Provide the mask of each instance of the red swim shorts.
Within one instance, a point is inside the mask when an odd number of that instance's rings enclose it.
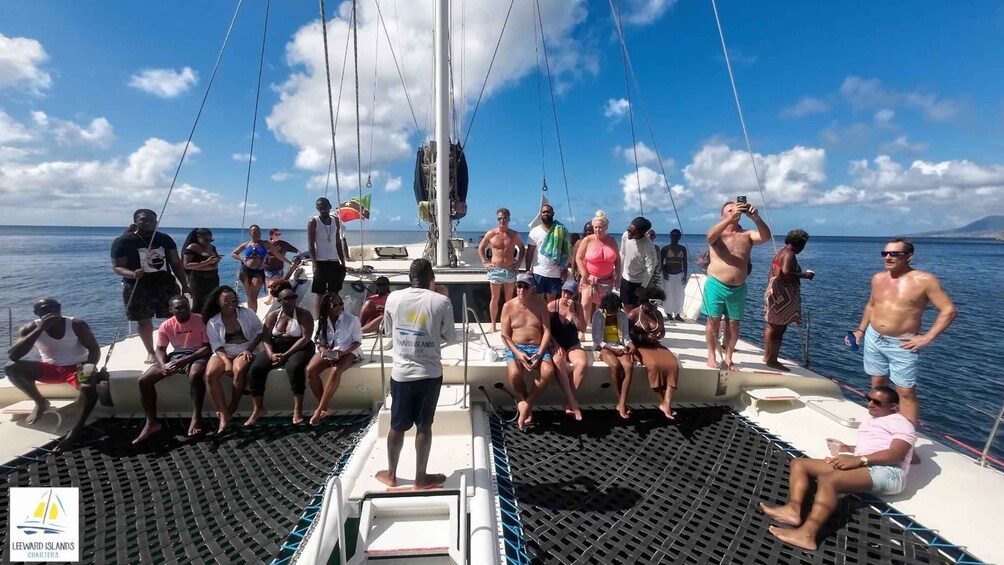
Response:
[[[77,365],[61,366],[43,362],[37,362],[40,369],[40,375],[36,381],[47,384],[55,384],[66,383],[71,385],[75,388],[79,389],[79,384],[77,378]]]

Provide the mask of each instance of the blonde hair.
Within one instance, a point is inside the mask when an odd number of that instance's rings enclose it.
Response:
[[[594,221],[600,221],[605,229],[609,227],[609,220],[606,214],[603,210],[597,210],[591,222]]]

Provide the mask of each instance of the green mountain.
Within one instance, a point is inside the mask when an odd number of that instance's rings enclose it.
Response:
[[[998,215],[993,215],[982,218],[964,226],[956,229],[915,234],[916,236],[931,237],[962,237],[991,238],[1004,239],[1004,216]]]

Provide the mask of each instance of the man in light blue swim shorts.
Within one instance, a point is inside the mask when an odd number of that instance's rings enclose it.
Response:
[[[886,269],[872,276],[871,295],[857,329],[852,333],[857,341],[863,344],[863,364],[865,372],[872,377],[872,386],[888,386],[891,380],[901,399],[901,414],[916,425],[919,414],[919,407],[915,391],[918,370],[919,350],[932,342],[939,334],[947,329],[956,316],[956,309],[937,278],[933,274],[911,268],[910,261],[914,252],[914,244],[905,238],[895,238],[887,242],[881,254]],[[929,304],[937,308],[938,316],[927,332],[922,333],[922,315]]]
[[[709,253],[708,275],[702,289],[703,299],[701,312],[706,315],[706,341],[708,348],[707,365],[712,368],[720,368],[717,358],[717,340],[721,326],[721,319],[724,315],[728,321],[725,332],[724,368],[734,371],[738,369],[733,360],[733,356],[739,336],[739,326],[744,314],[747,290],[746,283],[749,272],[752,247],[770,240],[771,236],[770,228],[761,219],[757,210],[747,202],[745,196],[738,196],[736,202],[726,202],[721,209],[721,220],[707,232],[707,240],[710,246]],[[756,230],[744,230],[738,222],[744,213],[755,223]]]
[[[551,336],[550,319],[545,301],[536,293],[533,276],[521,273],[516,280],[516,298],[505,303],[501,314],[502,340],[506,347],[505,356],[509,381],[518,399],[517,407],[519,413],[517,423],[521,430],[532,421],[532,409],[535,402],[546,389],[554,375],[555,368],[550,355]],[[523,375],[539,371],[539,377],[533,381],[532,389],[528,391]]]
[[[507,302],[514,297],[518,262],[525,254],[525,246],[518,232],[509,228],[511,216],[509,210],[503,207],[498,209],[496,214],[498,226],[485,233],[478,247],[479,256],[486,271],[491,293],[489,309],[489,318],[491,322],[491,333],[496,332],[496,323],[499,314],[500,296],[503,291]]]
[[[899,397],[895,390],[886,386],[873,387],[867,396],[869,416],[857,429],[857,446],[850,446],[831,438],[827,439],[832,456],[824,459],[797,458],[790,462],[789,497],[783,506],[771,506],[761,503],[760,507],[764,514],[775,521],[793,528],[770,526],[770,532],[782,541],[811,551],[817,549],[817,536],[820,529],[837,506],[837,494],[866,492],[878,495],[892,495],[900,493],[904,488],[917,435],[913,424],[899,412]],[[813,478],[818,483],[811,511],[803,520],[801,508]]]

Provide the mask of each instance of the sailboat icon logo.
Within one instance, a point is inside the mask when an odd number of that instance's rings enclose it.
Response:
[[[16,528],[29,535],[42,534],[60,534],[66,531],[67,512],[59,496],[50,489],[44,489],[30,513]]]

